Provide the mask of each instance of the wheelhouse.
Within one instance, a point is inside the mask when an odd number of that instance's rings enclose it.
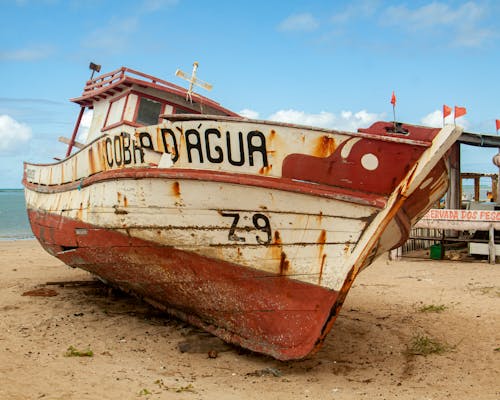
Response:
[[[105,133],[126,132],[133,134],[135,129],[142,126],[155,125],[161,122],[160,114],[209,114],[214,115],[237,116],[234,112],[224,108],[212,100],[203,96],[195,94],[188,100],[186,89],[164,80],[127,68],[122,68],[87,81],[81,96],[70,100],[82,106],[75,130],[79,126],[81,118],[85,110],[93,110],[92,119],[86,142],[88,143]]]

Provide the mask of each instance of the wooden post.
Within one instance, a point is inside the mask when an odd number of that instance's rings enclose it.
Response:
[[[479,201],[480,197],[480,178],[479,176],[475,176],[474,179],[474,199],[477,203]]]
[[[461,182],[460,159],[460,143],[456,142],[452,147],[450,151],[449,162],[450,160],[449,182],[449,186],[446,199],[446,209],[461,209],[461,199],[462,195],[461,190]],[[458,231],[454,230],[452,231],[447,231],[446,235],[450,237],[458,237]]]
[[[492,179],[492,200],[493,202],[497,202],[498,198],[498,175],[494,175],[491,179]]]
[[[489,263],[491,264],[495,264],[496,260],[496,252],[494,234],[494,229],[493,225],[490,225],[489,230],[489,242],[488,246],[489,254]]]
[[[456,143],[451,147],[449,159],[450,163],[449,182],[450,182],[449,187],[447,195],[446,209],[460,209],[461,204],[460,181],[461,181],[460,174],[460,143]]]

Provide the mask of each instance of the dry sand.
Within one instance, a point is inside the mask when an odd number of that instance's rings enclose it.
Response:
[[[86,272],[69,268],[43,251],[36,241],[0,242],[0,399],[305,399],[500,399],[500,267],[481,262],[465,263],[421,259],[397,261],[379,260],[359,276],[323,348],[309,359],[295,362],[283,362],[228,346],[179,321],[164,315],[134,298],[109,290],[101,284],[57,286],[46,282],[89,281],[93,278]],[[411,355],[410,347],[417,336],[443,345],[441,354]],[[92,350],[92,357],[65,356],[70,346],[80,351]],[[43,288],[47,296],[22,296],[26,292]],[[445,308],[440,312],[421,312],[422,306]],[[208,350],[213,350],[214,359],[207,356]],[[178,346],[190,349],[182,354]]]

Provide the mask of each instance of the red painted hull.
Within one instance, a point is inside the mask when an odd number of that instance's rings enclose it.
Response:
[[[227,341],[283,360],[303,358],[315,350],[328,332],[340,308],[338,292],[277,275],[273,275],[245,267],[200,256],[196,254],[126,236],[117,232],[96,227],[78,221],[66,219],[39,211],[28,210],[30,220],[33,231],[46,250],[70,266],[81,268],[93,273],[125,290],[129,290],[171,313],[218,336]]]

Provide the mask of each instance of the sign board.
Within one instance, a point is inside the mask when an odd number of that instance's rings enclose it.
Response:
[[[447,229],[458,230],[489,230],[491,226],[492,228],[500,230],[500,211],[484,210],[468,210],[446,209],[431,209],[415,224],[415,228]]]

